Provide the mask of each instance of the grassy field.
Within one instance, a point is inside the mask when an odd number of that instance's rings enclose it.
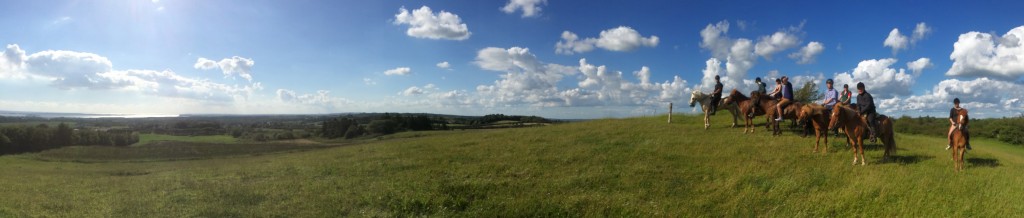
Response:
[[[852,154],[843,143],[832,142],[828,154],[810,154],[814,139],[801,138],[788,132],[782,137],[770,137],[766,131],[745,135],[740,128],[725,128],[725,115],[718,115],[711,130],[704,130],[701,119],[691,116],[674,116],[675,123],[667,124],[664,117],[601,120],[555,125],[539,128],[405,133],[365,141],[359,144],[296,152],[176,161],[82,163],[71,161],[40,161],[42,153],[0,157],[0,216],[169,217],[195,216],[214,217],[256,216],[261,217],[425,216],[445,217],[548,216],[640,216],[644,217],[747,216],[806,216],[1007,217],[1023,213],[1024,154],[1021,148],[978,139],[968,157],[966,172],[956,173],[942,138],[899,135],[896,162],[880,163],[881,149],[870,144],[868,166],[851,166]]]
[[[229,135],[220,135],[198,136],[179,136],[160,134],[139,134],[139,142],[133,145],[146,145],[158,141],[168,141],[187,142],[210,143],[224,143],[222,144],[236,143],[238,140]]]

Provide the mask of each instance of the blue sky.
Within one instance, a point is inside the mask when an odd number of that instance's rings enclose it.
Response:
[[[696,2],[662,1],[568,1],[546,0],[476,1],[220,1],[130,0],[122,1],[2,1],[0,9],[0,45],[6,45],[0,65],[0,110],[67,112],[167,114],[194,113],[269,114],[364,112],[418,112],[475,115],[495,113],[537,115],[562,118],[626,117],[665,112],[666,103],[686,104],[693,89],[707,91],[708,77],[723,75],[727,89],[751,90],[753,77],[792,76],[799,82],[836,78],[839,84],[865,82],[883,112],[896,115],[943,115],[953,97],[960,97],[976,117],[1014,116],[1024,112],[1024,50],[1019,39],[1024,38],[1024,15],[1016,11],[1024,5],[1015,1],[916,1],[902,2],[880,1],[836,2],[822,1],[718,1]]]

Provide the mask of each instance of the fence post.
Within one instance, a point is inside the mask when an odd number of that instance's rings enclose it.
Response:
[[[671,101],[669,105],[668,119],[668,123],[671,123],[672,121],[672,114],[673,104]]]

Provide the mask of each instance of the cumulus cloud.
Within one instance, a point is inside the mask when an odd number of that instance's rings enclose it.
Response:
[[[656,47],[660,39],[656,36],[643,37],[639,32],[629,27],[623,26],[618,27],[602,31],[599,38],[591,38],[581,39],[574,33],[568,31],[564,31],[561,36],[562,40],[556,43],[556,53],[565,54],[581,53],[591,51],[596,47],[612,51],[631,51],[641,47]]]
[[[932,67],[933,65],[930,60],[929,58],[919,58],[918,60],[910,62],[907,63],[907,67],[913,72],[915,76],[919,76],[921,72],[923,69]]]
[[[786,31],[777,31],[771,35],[759,37],[760,38],[755,46],[755,53],[768,59],[774,54],[797,46],[801,43],[799,37],[794,33]]]
[[[417,95],[424,94],[424,90],[418,87],[414,86],[412,86],[405,90],[399,93],[399,94],[407,96]]]
[[[398,75],[402,76],[411,74],[411,69],[408,67],[400,67],[388,70],[387,70],[383,73],[388,76]]]
[[[742,90],[749,90],[753,83],[745,79],[749,70],[753,68],[759,55],[769,59],[773,54],[799,45],[799,39],[796,35],[802,28],[803,24],[778,31],[770,35],[761,37],[756,45],[752,40],[745,38],[732,39],[727,34],[729,30],[729,21],[722,21],[715,24],[708,24],[700,33],[702,40],[700,46],[710,51],[714,61],[709,60],[708,65],[725,59],[725,74],[721,76],[721,72],[715,72],[722,77],[723,85],[728,89],[736,88]],[[711,66],[705,68],[705,74],[701,83],[703,90],[709,90],[714,81],[708,70]]]
[[[812,41],[798,51],[789,55],[790,58],[797,60],[796,64],[806,64],[814,62],[815,58],[824,51],[824,46],[821,42]]]
[[[262,84],[258,82],[243,86],[218,83],[203,79],[190,78],[182,76],[170,70],[159,71],[151,70],[119,70],[113,69],[111,61],[105,57],[93,53],[57,50],[50,50],[38,52],[28,55],[16,45],[9,45],[2,61],[9,66],[18,66],[18,72],[37,78],[50,81],[51,86],[62,89],[116,90],[163,97],[197,100],[203,102],[220,104],[241,99],[246,99],[256,91],[263,89]]]
[[[501,8],[501,12],[502,11],[508,14],[515,13],[518,9],[523,11],[522,17],[535,17],[539,15],[541,11],[541,6],[547,4],[547,0],[510,0],[507,4]]]
[[[733,41],[725,34],[729,31],[729,22],[724,20],[714,24],[709,24],[703,29],[700,32],[702,40],[700,47],[711,51],[712,57],[724,60],[729,53],[729,51]]]
[[[603,65],[599,66],[590,63],[585,59],[580,59],[578,67],[542,63],[526,48],[513,47],[508,49],[498,48],[486,48],[478,52],[476,64],[483,69],[504,72],[492,85],[477,86],[476,93],[468,94],[464,92],[448,93],[455,98],[463,99],[462,103],[468,102],[486,107],[525,105],[532,107],[619,106],[637,106],[661,104],[665,101],[684,102],[689,96],[689,89],[686,81],[677,76],[673,80],[658,83],[651,81],[652,71],[648,66],[632,72],[631,76],[620,71],[614,71]],[[566,87],[558,86],[562,81],[575,75],[577,79],[574,86]],[[424,95],[430,95],[432,99],[445,92],[433,91],[424,91]]]
[[[319,90],[315,93],[311,93],[297,94],[295,91],[286,89],[279,89],[276,91],[277,101],[285,103],[295,103],[299,104],[323,107],[332,109],[337,108],[341,108],[344,106],[352,105],[353,102],[343,98],[334,97],[330,95],[330,91],[324,90]]]
[[[91,53],[69,51],[51,50],[33,53],[27,57],[24,64],[28,73],[53,79],[51,85],[62,89],[79,88],[106,89],[121,86],[113,81],[102,78],[99,74],[112,71],[112,64],[107,58]]]
[[[953,62],[952,66],[944,75],[951,76],[980,77],[988,77],[1011,81],[1019,79],[1024,73],[1024,46],[1021,46],[1021,40],[1024,36],[1024,26],[1018,26],[1001,36],[973,31],[959,35],[958,41],[954,43],[950,58]]]
[[[1017,83],[986,78],[983,77],[971,80],[948,79],[940,82],[933,87],[931,91],[924,94],[888,100],[882,109],[889,112],[918,112],[942,115],[949,110],[953,98],[960,98],[962,107],[969,109],[975,117],[992,117],[1010,115],[1017,115],[1024,111],[1024,101],[1020,101],[1024,95],[1024,85]]]
[[[232,78],[236,76],[242,77],[248,81],[252,82],[253,78],[252,73],[252,68],[255,63],[252,59],[236,56],[229,58],[225,58],[216,62],[212,60],[200,57],[193,66],[194,68],[203,70],[220,69],[226,78]]]
[[[450,69],[450,65],[447,61],[443,61],[443,62],[438,63],[435,65],[439,68],[446,69]]]
[[[873,95],[876,99],[880,99],[912,94],[910,88],[913,84],[915,80],[915,76],[907,73],[903,68],[897,69],[889,67],[898,61],[892,58],[886,59],[874,59],[861,61],[853,71],[849,73],[845,72],[841,73],[836,73],[834,76],[836,85],[849,84],[853,88],[857,82],[862,82],[865,84],[867,91]]]
[[[913,32],[910,40],[912,44],[924,38],[933,31],[932,30],[926,23],[922,22],[917,24]]]
[[[402,6],[399,13],[395,15],[394,25],[399,25],[406,24],[410,26],[406,32],[407,35],[418,38],[456,40],[464,40],[469,38],[471,34],[467,25],[462,22],[458,15],[444,11],[440,11],[435,14],[428,6],[423,6],[410,12]]]
[[[926,23],[922,22],[916,25],[910,37],[904,35],[900,32],[898,28],[894,28],[889,34],[883,43],[883,46],[892,48],[893,55],[897,53],[901,50],[905,50],[919,41],[923,39],[933,31]]]
[[[883,47],[891,47],[894,54],[901,50],[908,48],[909,40],[907,36],[901,34],[898,28],[894,28],[889,34],[883,43]]]

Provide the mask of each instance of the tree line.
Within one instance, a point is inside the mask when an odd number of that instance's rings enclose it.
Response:
[[[1024,145],[1024,116],[1008,118],[976,119],[970,120],[969,129],[972,137],[982,137],[996,139],[1000,141],[1015,145]],[[947,137],[948,130],[950,125],[948,117],[922,117],[912,118],[908,116],[902,116],[896,120],[895,130],[900,133]]]
[[[61,123],[55,127],[51,127],[44,123],[33,126],[20,125],[0,127],[0,153],[7,154],[42,151],[43,150],[76,145],[122,146],[127,146],[135,143],[139,141],[139,135],[136,133],[127,129],[109,129],[105,130],[97,129],[73,129],[69,124]]]

